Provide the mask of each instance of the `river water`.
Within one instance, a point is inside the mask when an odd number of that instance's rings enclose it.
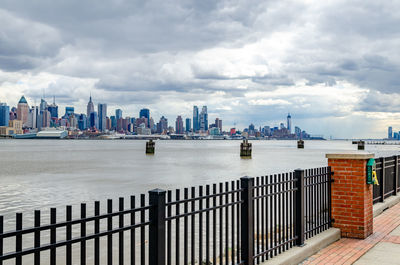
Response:
[[[109,198],[117,199],[118,197],[146,193],[153,188],[174,189],[238,179],[242,176],[258,176],[289,171],[299,168],[307,168],[327,166],[326,153],[355,150],[356,146],[349,141],[306,141],[304,150],[296,149],[296,141],[253,141],[253,159],[241,159],[239,155],[240,141],[156,141],[156,154],[152,155],[145,155],[145,141],[135,140],[17,140],[2,139],[0,143],[0,215],[5,216],[6,221],[14,218],[16,212],[26,213],[29,219],[34,209],[46,210],[52,207],[63,207],[67,205],[77,205],[82,202],[104,201]],[[387,156],[399,153],[400,146],[373,146],[367,145],[366,150],[376,153],[376,156]]]

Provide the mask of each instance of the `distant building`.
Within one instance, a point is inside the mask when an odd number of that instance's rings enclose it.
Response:
[[[198,108],[199,107],[195,106],[193,108],[193,132],[198,132],[200,130],[199,119],[199,113]]]
[[[91,94],[90,97],[89,101],[87,105],[87,114],[86,114],[88,118],[89,119],[90,119],[91,113],[95,112],[94,111],[94,103],[93,105]]]
[[[17,106],[17,119],[22,121],[22,126],[24,126],[27,122],[28,121],[29,107],[26,98],[23,96],[22,96]]]
[[[84,114],[80,114],[78,118],[78,126],[79,130],[83,131],[87,129],[87,120],[88,120],[86,115]]]
[[[231,128],[230,131],[230,135],[235,135],[236,133],[236,128]]]
[[[149,129],[150,126],[149,122],[150,118],[150,110],[145,108],[143,109],[141,109],[139,114],[139,118],[145,118],[147,119],[146,128],[147,126]]]
[[[388,139],[392,139],[393,137],[393,130],[391,126],[389,127],[388,128]]]
[[[301,137],[301,129],[300,128],[296,126],[295,129],[295,134],[297,137]]]
[[[159,123],[157,123],[157,133],[162,134],[167,132],[168,128],[168,119],[163,116],[160,119]]]
[[[200,124],[200,131],[204,131],[202,132],[208,131],[208,119],[207,106],[203,106],[202,109],[202,110],[199,116]]]
[[[99,131],[106,131],[106,126],[107,108],[107,104],[103,104],[99,103],[98,106],[98,111],[99,127]]]
[[[89,126],[91,129],[96,128],[97,130],[98,126],[98,116],[97,111],[96,113],[95,111],[91,113],[89,119]]]
[[[177,116],[175,127],[176,134],[184,134],[183,121],[181,116]]]
[[[110,117],[111,123],[111,129],[115,130],[117,126],[117,121],[116,116],[112,116]]]
[[[58,107],[55,102],[55,98],[54,96],[53,103],[54,104],[49,105],[47,108],[50,113],[52,119],[58,119]]]
[[[65,113],[64,117],[67,118],[71,115],[74,114],[74,107],[65,107]]]
[[[10,120],[8,124],[8,126],[0,126],[0,135],[10,135],[19,134],[23,134],[23,129],[22,131],[23,124],[21,120]]]
[[[10,110],[6,103],[0,103],[0,126],[8,126],[9,122],[10,114]]]
[[[116,109],[115,113],[115,117],[117,121],[118,120],[122,118],[122,110],[120,109]]]
[[[191,130],[191,119],[190,118],[186,118],[185,125],[185,130],[186,132],[190,132]]]
[[[219,128],[219,131],[222,132],[223,131],[222,128],[222,120],[221,120],[218,118],[216,118],[215,121],[215,127]]]
[[[291,117],[290,113],[288,113],[287,120],[287,129],[291,135],[292,129],[292,124]]]

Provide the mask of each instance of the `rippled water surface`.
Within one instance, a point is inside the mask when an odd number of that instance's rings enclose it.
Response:
[[[153,188],[173,189],[238,179],[242,176],[258,176],[272,173],[285,172],[298,168],[318,167],[327,165],[325,153],[347,150],[355,150],[356,146],[349,141],[305,141],[305,150],[297,150],[295,141],[253,141],[253,159],[241,159],[239,155],[239,141],[156,141],[156,155],[145,155],[145,141],[127,140],[103,141],[85,140],[0,140],[0,215],[11,218],[17,212],[31,213],[35,209],[45,209],[64,206],[68,204],[76,205],[81,202],[104,201],[108,198],[117,198],[121,196],[144,193]],[[387,156],[399,153],[400,146],[367,146],[367,151],[375,152],[377,156]]]

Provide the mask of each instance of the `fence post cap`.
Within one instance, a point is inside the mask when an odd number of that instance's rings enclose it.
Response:
[[[331,159],[351,159],[360,160],[373,158],[375,157],[374,153],[366,152],[353,151],[349,152],[333,153],[330,153],[326,154],[326,158]]]
[[[149,194],[161,194],[159,195],[164,194],[167,192],[165,190],[159,189],[158,188],[156,189],[151,190],[150,189]]]

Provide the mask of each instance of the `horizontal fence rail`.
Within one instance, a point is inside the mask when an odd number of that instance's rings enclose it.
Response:
[[[376,165],[376,171],[379,185],[373,185],[373,203],[383,202],[387,198],[391,196],[397,195],[400,188],[399,185],[400,180],[399,179],[399,156],[393,156],[391,157],[383,157],[375,159]]]
[[[224,265],[259,264],[295,246],[302,246],[305,240],[331,227],[331,202],[330,198],[332,177],[331,167],[326,167],[253,178],[244,176],[241,180],[181,189],[173,191],[153,190],[147,195],[131,196],[128,207],[123,198],[119,198],[117,210],[113,206],[113,201],[109,199],[103,208],[97,200],[88,212],[87,204],[81,204],[79,211],[73,211],[72,206],[67,206],[63,212],[52,208],[46,222],[40,211],[35,211],[33,223],[30,227],[24,220],[21,213],[16,214],[15,229],[4,232],[4,218],[0,215],[0,265],[7,264],[51,264],[108,264],[174,265],[217,264]]]

